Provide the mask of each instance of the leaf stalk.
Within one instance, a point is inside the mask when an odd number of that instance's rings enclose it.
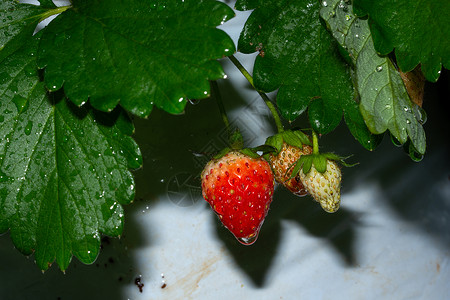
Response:
[[[54,15],[60,14],[64,12],[68,9],[72,7],[73,6],[69,5],[67,6],[57,7],[57,8],[49,10],[42,14],[41,13],[41,17],[40,21],[42,21]]]
[[[278,132],[280,133],[284,131],[280,116],[275,106],[266,94],[260,91],[255,87],[252,76],[249,73],[241,63],[232,55],[227,57],[230,59],[230,60],[238,69],[248,81],[252,86],[259,94],[269,109],[274,119]]]

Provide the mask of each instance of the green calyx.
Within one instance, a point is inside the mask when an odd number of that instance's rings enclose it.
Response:
[[[299,130],[285,130],[273,136],[268,137],[266,141],[265,145],[271,146],[276,149],[275,153],[278,154],[281,150],[284,143],[301,149],[304,145],[308,145],[312,146],[310,139],[306,134]]]
[[[226,147],[213,157],[215,159],[219,159],[227,154],[232,151],[236,151],[241,153],[252,158],[257,159],[261,157],[260,152],[264,155],[276,151],[275,147],[268,145],[263,145],[251,148],[243,148],[244,143],[243,142],[243,138],[238,128],[230,136],[230,147]]]
[[[351,167],[357,165],[357,163],[353,164],[349,164],[344,161],[352,156],[343,157],[338,155],[334,153],[320,153],[319,150],[318,139],[317,135],[313,130],[312,134],[313,140],[313,153],[306,155],[302,155],[298,161],[293,165],[293,169],[291,174],[291,178],[295,177],[299,172],[301,168],[304,174],[306,174],[310,171],[313,165],[316,170],[322,174],[326,172],[327,168],[327,160],[335,161],[340,164],[346,167]]]

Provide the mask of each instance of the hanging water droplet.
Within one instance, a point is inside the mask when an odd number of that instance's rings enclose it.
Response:
[[[383,68],[381,65],[376,67],[376,72],[380,72],[384,69]]]
[[[200,102],[200,100],[198,99],[190,99],[188,100],[190,104],[195,105],[199,104]]]
[[[406,121],[407,124],[411,124],[411,122],[408,118]]]
[[[426,123],[427,119],[427,115],[425,111],[421,107],[417,106],[416,105],[414,112],[415,112],[415,116],[418,122],[422,125]]]
[[[409,110],[410,109],[406,106],[403,107],[403,108],[405,112],[408,112]]]
[[[323,1],[322,4],[322,6],[327,7],[328,5],[326,1]]]
[[[258,233],[254,234],[253,234],[247,237],[242,237],[238,238],[237,236],[237,240],[242,244],[245,245],[249,245],[253,244],[256,240],[258,236]]]

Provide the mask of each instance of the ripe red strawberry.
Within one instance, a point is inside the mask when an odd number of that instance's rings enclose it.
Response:
[[[282,147],[278,154],[270,154],[269,159],[272,169],[275,175],[275,180],[280,183],[288,189],[294,194],[298,196],[304,196],[308,193],[303,184],[298,173],[295,177],[291,176],[293,169],[293,165],[299,160],[302,155],[307,155],[312,153],[312,147],[308,145],[305,145],[301,148],[290,145],[284,142]]]
[[[214,159],[209,162],[204,169],[201,176],[202,180],[202,191],[204,199],[209,203],[211,207],[216,213],[225,227],[230,230],[233,234],[242,244],[249,245],[255,242],[262,224],[268,212],[270,204],[272,200],[274,188],[274,178],[269,165],[266,161],[260,158],[252,158],[237,151],[232,151],[218,159]]]

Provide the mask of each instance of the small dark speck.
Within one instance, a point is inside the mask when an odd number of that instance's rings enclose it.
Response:
[[[438,262],[436,265],[436,269],[439,274],[440,271],[440,265]]]
[[[111,257],[107,260],[111,263],[114,263],[114,259]]]
[[[168,285],[165,283],[163,283],[161,287],[161,289],[163,289]]]
[[[119,282],[122,282],[123,281],[123,277],[120,276],[118,279]]]
[[[144,283],[141,282],[141,278],[143,277],[140,276],[138,277],[136,277],[134,282],[135,284],[138,288],[140,293],[144,292],[143,291]]]

